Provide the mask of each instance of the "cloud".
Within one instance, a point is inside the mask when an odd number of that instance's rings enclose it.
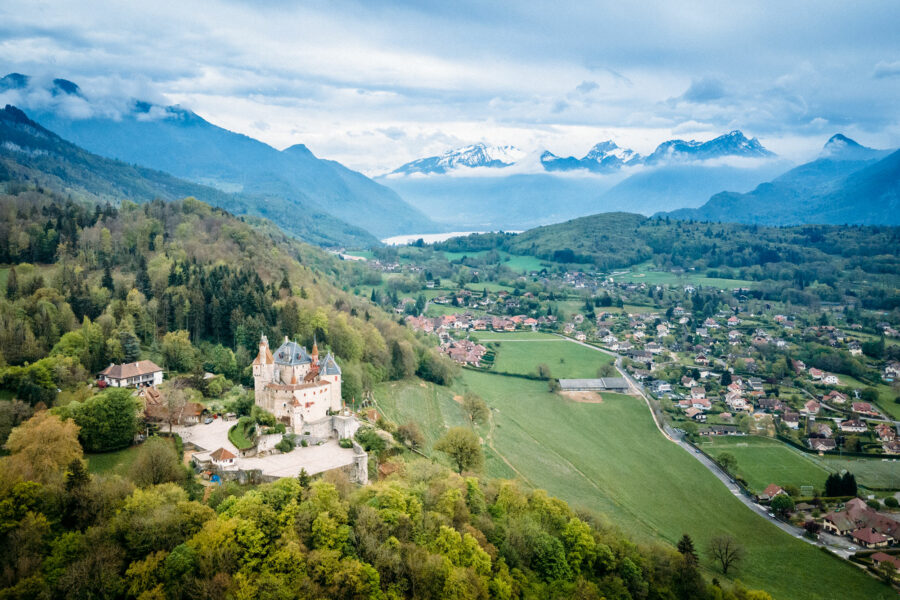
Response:
[[[884,58],[900,55],[895,26],[900,14],[897,0],[872,0],[847,11],[845,3],[825,0],[815,10],[764,0],[723,7],[714,0],[701,0],[687,8],[659,0],[607,9],[595,3],[570,3],[553,12],[536,3],[461,1],[455,3],[341,0],[324,3],[248,3],[235,0],[166,0],[141,4],[97,0],[90,11],[62,0],[7,0],[0,4],[0,75],[14,70],[44,78],[62,77],[81,85],[87,103],[36,96],[26,99],[40,106],[53,106],[73,117],[122,115],[134,97],[162,105],[181,104],[214,123],[252,135],[280,148],[304,142],[318,154],[370,172],[387,171],[406,161],[491,136],[490,143],[523,143],[565,148],[577,154],[615,128],[619,139],[633,139],[652,148],[678,128],[707,127],[710,134],[738,128],[773,140],[810,131],[815,118],[846,129],[884,133],[885,145],[900,146],[900,120],[895,105],[900,93],[900,65]]]
[[[881,61],[876,64],[874,71],[874,78],[882,78],[900,76],[900,61],[889,62]]]
[[[715,78],[709,77],[705,77],[698,80],[694,80],[689,87],[684,93],[681,98],[689,102],[698,103],[704,103],[723,98],[726,94],[725,87],[721,81]]]
[[[598,83],[594,81],[589,81],[585,80],[577,86],[576,85],[575,91],[581,94],[586,94],[592,92],[600,87]]]

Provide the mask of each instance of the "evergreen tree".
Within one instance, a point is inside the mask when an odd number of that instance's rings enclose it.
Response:
[[[683,534],[683,535],[677,544],[677,549],[684,557],[686,561],[693,565],[697,565],[699,561],[692,538],[687,534]]]
[[[151,296],[151,284],[147,268],[146,260],[142,254],[139,260],[138,269],[135,280],[135,288],[140,292],[149,300]]]
[[[14,300],[18,297],[19,289],[18,280],[15,267],[12,267],[8,275],[6,287],[6,295],[10,300]]]
[[[109,262],[106,262],[104,266],[103,277],[102,275],[101,286],[107,289],[112,292],[114,289],[114,282],[111,273]]]

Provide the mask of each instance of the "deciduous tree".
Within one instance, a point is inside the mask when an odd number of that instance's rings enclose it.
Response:
[[[443,452],[449,456],[455,464],[459,473],[465,470],[478,470],[482,467],[484,459],[483,453],[478,436],[470,429],[462,427],[455,427],[448,430],[437,442],[434,446],[435,450]]]
[[[709,551],[712,558],[718,564],[722,571],[723,575],[727,575],[729,570],[741,561],[745,555],[745,549],[736,539],[731,536],[723,533],[712,538],[709,543]]]

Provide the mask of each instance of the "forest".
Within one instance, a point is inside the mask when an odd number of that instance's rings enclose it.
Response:
[[[417,374],[440,383],[453,376],[456,368],[386,312],[338,287],[345,265],[332,256],[289,237],[267,222],[243,220],[191,198],[174,202],[124,203],[118,207],[83,204],[40,187],[17,184],[0,197],[0,261],[13,266],[1,270],[0,327],[0,387],[33,404],[52,405],[59,393],[69,398],[82,393],[82,382],[111,363],[151,358],[170,371],[185,373],[209,371],[235,382],[248,381],[248,368],[262,333],[275,341],[287,336],[310,346],[314,339],[337,355],[344,371],[343,393],[347,400],[359,399],[378,382]]]

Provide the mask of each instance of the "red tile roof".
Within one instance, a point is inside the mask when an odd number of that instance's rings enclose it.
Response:
[[[237,457],[229,451],[223,448],[219,448],[210,454],[210,456],[214,461],[218,461],[231,460]]]

